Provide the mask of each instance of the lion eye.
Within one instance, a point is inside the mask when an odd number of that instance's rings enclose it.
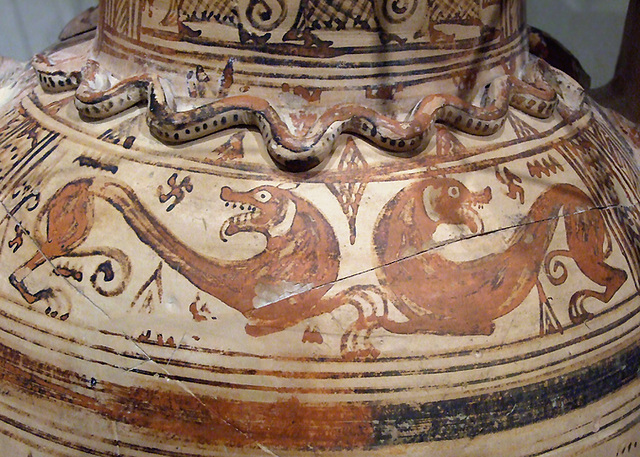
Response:
[[[265,203],[269,201],[272,197],[271,193],[268,192],[263,190],[255,194],[254,197],[258,202]]]
[[[457,186],[453,186],[448,189],[448,195],[453,198],[458,198],[460,195],[460,190]]]

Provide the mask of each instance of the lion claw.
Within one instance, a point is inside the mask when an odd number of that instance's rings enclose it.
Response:
[[[570,313],[570,319],[573,324],[578,325],[582,324],[594,318],[595,316],[593,313],[584,311],[583,312],[577,313]]]

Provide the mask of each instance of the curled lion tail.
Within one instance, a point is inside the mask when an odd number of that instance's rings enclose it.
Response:
[[[565,263],[558,259],[558,257],[571,257],[570,251],[566,250],[555,250],[550,252],[545,256],[544,265],[544,270],[547,277],[553,286],[557,286],[562,284],[568,279],[568,271]]]
[[[93,288],[101,295],[105,297],[113,297],[121,294],[129,283],[131,275],[131,262],[128,256],[122,250],[115,248],[98,248],[84,251],[78,250],[68,254],[67,257],[106,257],[108,260],[99,264],[91,276],[90,281]],[[114,261],[119,267],[120,273],[114,272],[111,261]],[[119,280],[111,287],[107,287],[106,283],[111,283],[117,276]]]

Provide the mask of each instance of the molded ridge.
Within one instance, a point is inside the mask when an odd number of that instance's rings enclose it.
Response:
[[[553,114],[558,103],[558,92],[545,80],[552,79],[553,70],[540,60],[531,62],[520,79],[514,76],[502,76],[492,81],[485,89],[481,104],[474,105],[456,96],[448,94],[434,94],[423,97],[403,122],[387,116],[369,107],[357,104],[342,104],[328,107],[310,128],[300,134],[293,132],[270,102],[260,97],[244,95],[231,96],[185,111],[179,111],[157,75],[143,74],[115,82],[102,70],[98,62],[89,59],[81,72],[62,72],[40,58],[33,62],[43,89],[49,93],[76,89],[76,107],[83,118],[90,120],[108,119],[141,102],[148,103],[147,122],[151,132],[157,139],[168,144],[182,144],[239,125],[256,126],[261,132],[269,154],[278,165],[290,171],[301,171],[310,169],[322,162],[333,151],[336,138],[342,133],[357,134],[389,153],[416,153],[428,143],[435,123],[439,122],[473,135],[486,136],[496,133],[504,124],[510,106],[536,118],[548,118]]]

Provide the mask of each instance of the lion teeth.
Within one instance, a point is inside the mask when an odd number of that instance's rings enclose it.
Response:
[[[234,209],[239,208],[243,213],[232,217],[228,220],[236,224],[239,223],[246,222],[254,218],[260,214],[260,210],[255,206],[246,203],[230,202],[229,201],[225,202],[225,207],[230,207]]]

